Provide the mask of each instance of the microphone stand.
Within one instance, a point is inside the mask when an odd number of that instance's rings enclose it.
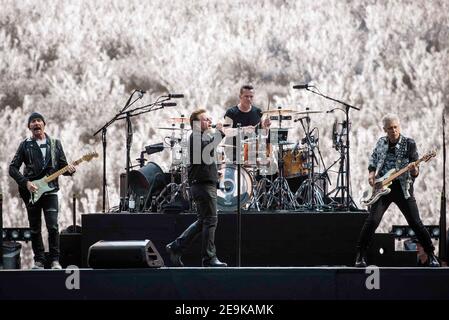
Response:
[[[118,118],[124,111],[138,100],[141,99],[142,96],[136,99],[132,102],[131,101],[134,94],[137,90],[134,90],[131,94],[129,98],[120,112],[117,114],[109,121],[102,127],[93,134],[93,136],[95,136],[100,132],[102,132],[103,159],[103,195],[102,212],[105,213],[106,211],[106,187],[107,183],[106,174],[106,159],[107,137],[107,128],[118,119]]]
[[[440,260],[447,262],[446,251],[447,250],[446,243],[446,184],[446,156],[445,123],[444,109],[443,107],[442,121],[443,151],[443,186],[441,194],[440,220],[439,227],[440,236],[439,239],[439,256]]]
[[[350,211],[350,197],[351,199],[350,190],[350,151],[350,141],[349,128],[350,130],[349,113],[350,109],[354,109],[360,111],[360,108],[351,105],[339,100],[330,97],[322,94],[319,92],[309,89],[309,87],[315,87],[313,86],[309,86],[305,88],[306,90],[323,97],[327,99],[338,103],[345,106],[345,110],[347,130],[346,144],[345,149],[346,147],[346,189],[347,187],[346,194],[346,201],[345,206],[347,211]]]
[[[163,102],[170,100],[170,96],[164,96],[160,97],[153,103],[130,110],[126,110],[132,105],[143,97],[143,95],[141,95],[133,101],[131,102],[133,95],[138,90],[134,90],[122,110],[117,114],[93,135],[94,136],[101,132],[102,132],[103,146],[103,214],[105,211],[106,187],[107,184],[106,179],[106,136],[107,128],[116,121],[119,120],[126,119],[127,125],[127,139],[126,144],[127,148],[126,161],[126,170],[125,193],[125,199],[129,192],[129,185],[130,153],[132,142],[132,138],[133,134],[132,129],[132,125],[130,119],[132,117],[149,112],[161,109],[165,107]],[[120,209],[120,210],[124,210],[126,204],[124,200]]]
[[[237,150],[236,154],[237,154],[236,160],[237,162],[237,265],[235,266],[240,267],[241,265],[241,201],[240,197],[241,191],[241,148],[241,125],[239,122],[237,125],[237,142],[236,146]]]

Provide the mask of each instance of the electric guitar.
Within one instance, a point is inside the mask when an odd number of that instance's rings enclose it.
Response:
[[[362,194],[361,204],[365,206],[369,206],[373,204],[379,200],[383,196],[390,193],[392,191],[389,187],[392,183],[392,181],[399,177],[410,170],[408,165],[396,172],[396,169],[392,169],[383,176],[375,180],[374,186],[369,189],[364,191],[363,196]],[[436,156],[436,152],[433,151],[426,154],[421,158],[413,163],[418,166],[422,162],[428,162],[432,158]]]
[[[26,203],[29,197],[29,203],[34,204],[40,199],[43,194],[53,191],[55,188],[49,187],[49,183],[57,178],[61,175],[68,171],[68,165],[48,176],[43,177],[43,178],[31,181],[38,189],[34,192],[29,192],[27,189],[25,194],[21,192],[21,194]],[[92,152],[82,156],[80,159],[73,162],[72,165],[76,166],[80,164],[81,162],[85,161],[89,161],[96,157],[98,157],[98,153]]]

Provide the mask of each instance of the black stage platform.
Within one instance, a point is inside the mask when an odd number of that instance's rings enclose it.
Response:
[[[368,289],[366,283],[374,283],[368,278],[372,275],[364,269],[346,268],[225,268],[221,269],[201,268],[162,268],[158,269],[96,270],[79,269],[79,289],[66,289],[67,282],[72,283],[69,277],[74,275],[68,271],[55,271],[51,270],[37,271],[0,271],[0,300],[30,299],[35,300],[55,299],[60,300],[101,300],[105,299],[134,300],[245,300],[257,301],[298,300],[354,300],[449,299],[449,268],[378,268],[378,288]]]
[[[241,247],[241,267],[337,266],[352,266],[355,258],[355,244],[367,214],[362,212],[316,213],[294,213],[244,212],[241,217],[242,228]],[[165,250],[165,245],[176,238],[188,225],[194,221],[196,216],[192,214],[101,213],[82,215],[82,267],[87,267],[87,255],[89,247],[99,240],[151,240],[167,265],[171,266]],[[394,247],[394,237],[389,234],[377,234],[368,257],[370,262],[379,266],[416,266],[416,252],[395,252]],[[237,266],[237,215],[233,213],[220,213],[216,236],[217,255],[230,266]],[[199,239],[183,258],[185,265],[190,267],[201,266],[200,253],[200,242]]]

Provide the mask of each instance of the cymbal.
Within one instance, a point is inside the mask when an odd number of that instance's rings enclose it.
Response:
[[[157,129],[168,130],[182,130],[181,128],[173,127],[157,127]]]
[[[264,114],[274,114],[287,115],[294,114],[298,111],[297,110],[285,109],[275,109],[271,110],[266,110],[261,112]]]
[[[170,121],[178,123],[187,123],[189,120],[189,118],[185,117],[173,117],[168,119],[170,119]]]
[[[313,110],[305,110],[307,111],[295,112],[295,114],[303,114],[318,113],[322,113],[325,111]]]

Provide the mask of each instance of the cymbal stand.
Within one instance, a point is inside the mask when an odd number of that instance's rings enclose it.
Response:
[[[295,195],[295,199],[301,198],[305,199],[304,207],[310,210],[315,210],[320,211],[323,209],[324,201],[322,194],[324,194],[324,190],[320,186],[315,183],[315,175],[314,170],[316,157],[314,151],[317,146],[317,141],[310,133],[310,116],[305,117],[307,126],[305,126],[302,118],[300,121],[306,135],[306,140],[308,148],[308,157],[310,160],[310,168],[308,174],[308,178],[301,184],[300,188],[296,191]]]
[[[268,196],[266,191],[268,190],[272,182],[264,175],[261,175],[261,179],[255,183],[258,175],[257,171],[258,171],[257,167],[253,167],[252,173],[251,174],[254,182],[252,186],[252,199],[247,208],[255,208],[258,212],[262,209],[268,209]]]
[[[170,146],[172,150],[172,161],[180,156],[181,160],[181,164],[178,166],[172,165],[170,170],[171,174],[171,182],[164,188],[156,199],[156,204],[159,212],[162,208],[162,204],[174,202],[179,195],[186,201],[188,202],[190,212],[192,209],[192,203],[190,195],[190,189],[188,181],[187,165],[185,156],[184,156],[187,151],[184,147],[183,142],[185,142],[184,122],[180,124],[181,132],[181,138],[179,139],[175,137],[174,130],[170,138]],[[177,171],[177,167],[180,168],[180,183],[176,183],[175,179],[175,175]],[[176,150],[179,148],[175,148],[176,144],[180,144],[180,150]],[[175,154],[180,152],[180,155]]]
[[[278,133],[276,133],[274,138],[277,140],[273,141],[279,145],[278,154],[278,169],[279,175],[273,182],[268,192],[267,197],[268,195],[267,207],[271,208],[274,203],[277,209],[283,210],[287,210],[291,209],[296,210],[299,206],[295,196],[292,192],[288,184],[287,180],[284,176],[284,150],[283,148],[286,141],[279,141]],[[282,115],[279,111],[279,128],[277,129],[282,129]],[[271,136],[270,140],[273,140],[273,136]]]
[[[336,128],[337,123],[334,124],[333,137],[333,143],[334,147],[340,154],[337,160],[331,167],[336,163],[339,162],[339,168],[337,178],[337,184],[335,188],[329,192],[325,195],[330,199],[331,199],[330,206],[337,209],[343,209],[345,206],[346,192],[348,188],[345,184],[346,179],[345,178],[347,173],[345,165],[346,161],[346,153],[347,155],[346,147],[343,140],[348,134],[347,124],[345,120],[341,123],[342,127],[339,133]],[[333,195],[333,197],[330,196]]]

